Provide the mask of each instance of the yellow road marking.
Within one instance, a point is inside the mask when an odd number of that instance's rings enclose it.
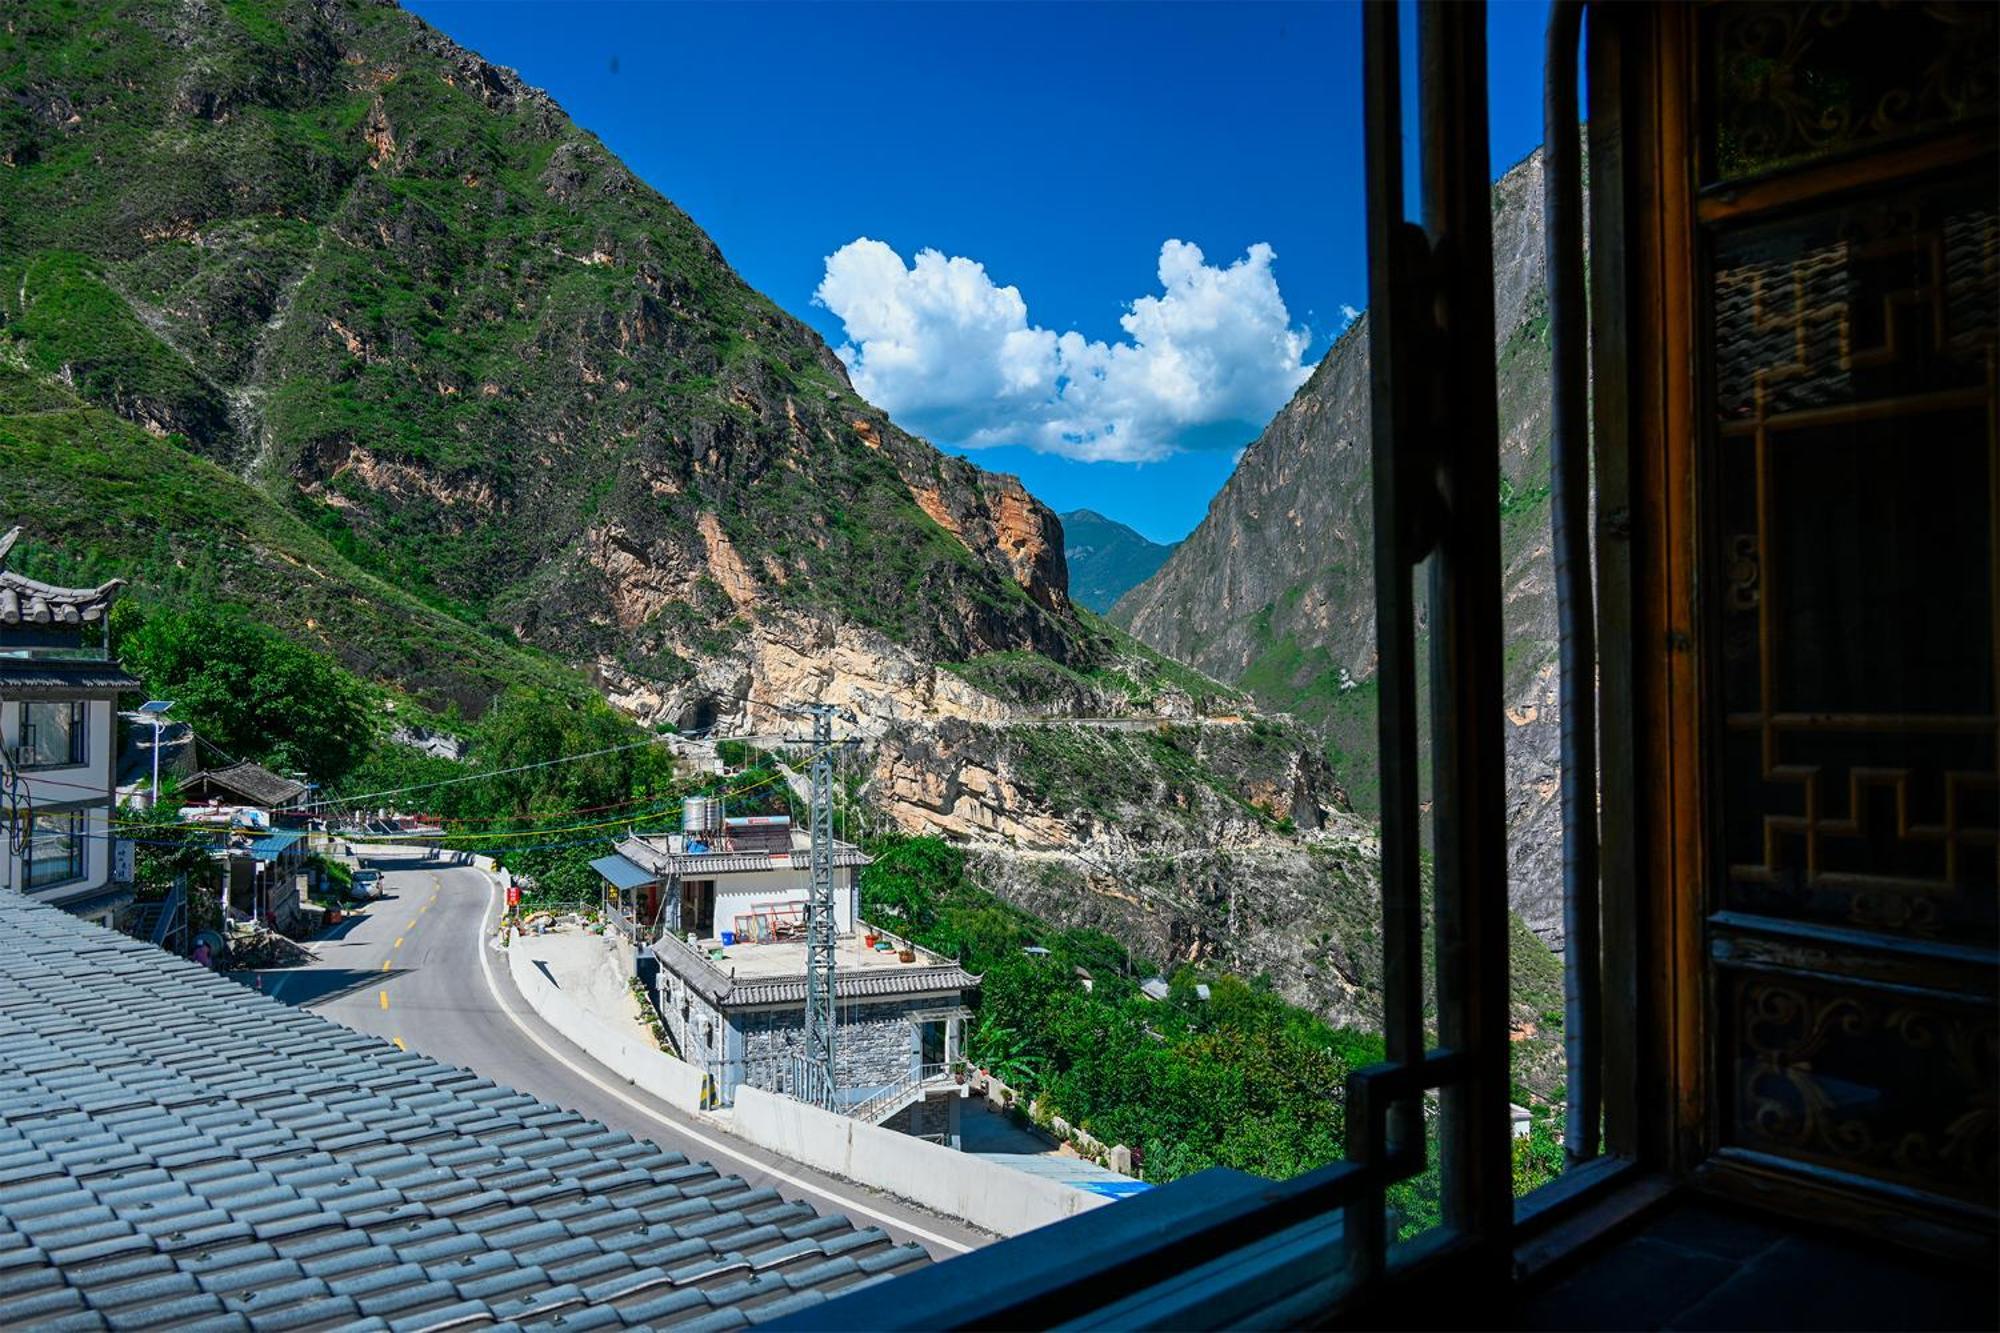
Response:
[[[403,1039],[398,1036],[392,1039],[392,1044],[400,1050],[408,1050]]]
[[[379,1001],[381,1009],[386,1010],[390,1007],[386,989],[379,991]]]
[[[413,930],[419,922],[414,917],[408,924],[405,931]]]
[[[405,938],[399,936],[392,947],[398,949],[400,948]]]
[[[391,970],[391,961],[386,959],[385,959],[382,965],[381,971],[387,972]]]

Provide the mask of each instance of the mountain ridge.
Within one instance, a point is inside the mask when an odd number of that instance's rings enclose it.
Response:
[[[1204,518],[1156,574],[1121,598],[1107,616],[1159,650],[1246,691],[1265,709],[1294,716],[1323,738],[1337,780],[1364,814],[1378,806],[1368,321],[1365,313],[1339,336],[1308,380],[1245,453]],[[1540,208],[1542,162],[1539,149],[1507,171],[1493,186],[1496,364],[1498,376],[1502,485],[1495,501],[1501,532],[1510,841],[1510,901],[1544,940],[1561,939],[1554,581],[1549,521],[1549,353]]]
[[[1105,614],[1123,594],[1153,574],[1172,552],[1176,544],[1154,542],[1129,526],[1084,507],[1059,514],[1064,537],[1064,554],[1069,574],[1071,599],[1097,614]]]

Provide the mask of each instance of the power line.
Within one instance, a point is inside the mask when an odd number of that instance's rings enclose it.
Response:
[[[345,804],[353,804],[382,797],[494,778],[628,751],[668,741],[668,736],[653,736],[632,743],[520,765],[366,793],[333,795],[315,804],[328,804],[335,800]]]

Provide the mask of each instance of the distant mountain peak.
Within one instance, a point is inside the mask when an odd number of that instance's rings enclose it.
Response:
[[[1069,572],[1071,599],[1100,614],[1107,611],[1128,591],[1152,576],[1175,550],[1175,544],[1156,543],[1129,526],[1091,510],[1079,508],[1060,515],[1064,536],[1064,553]]]

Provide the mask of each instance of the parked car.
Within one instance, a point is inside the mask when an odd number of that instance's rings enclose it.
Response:
[[[350,896],[360,901],[380,896],[383,888],[381,872],[374,870],[362,869],[354,872],[350,889]]]

